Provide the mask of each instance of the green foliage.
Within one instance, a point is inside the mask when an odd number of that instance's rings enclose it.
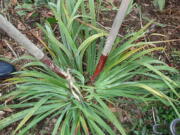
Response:
[[[23,0],[23,3],[30,3],[35,5],[38,6],[46,4],[47,6],[48,2],[56,2],[58,0]]]
[[[149,103],[153,101],[160,101],[166,105],[172,107],[178,116],[180,116],[178,111],[175,106],[179,101],[177,100],[180,96],[176,91],[177,83],[163,73],[175,73],[179,72],[168,66],[164,63],[158,60],[151,58],[148,54],[154,51],[164,50],[161,47],[149,46],[158,42],[137,42],[138,39],[144,36],[146,29],[152,22],[148,23],[145,27],[129,36],[122,38],[118,38],[117,42],[114,46],[103,71],[92,86],[88,84],[90,77],[93,73],[100,57],[107,33],[96,27],[96,13],[94,0],[89,0],[86,2],[82,0],[59,0],[57,4],[50,3],[49,5],[55,16],[56,21],[54,21],[59,27],[60,37],[55,36],[52,26],[48,20],[44,27],[39,25],[45,34],[48,45],[48,52],[55,64],[67,71],[68,70],[75,80],[75,85],[82,96],[78,101],[74,93],[79,94],[77,91],[73,91],[69,88],[69,84],[67,80],[59,76],[53,72],[45,65],[39,61],[31,58],[32,62],[28,63],[23,66],[24,70],[17,72],[15,77],[8,80],[13,84],[17,85],[16,90],[0,97],[0,102],[13,97],[17,104],[0,105],[1,111],[9,108],[18,110],[18,112],[0,120],[0,130],[20,120],[20,122],[13,134],[20,135],[26,134],[29,130],[37,125],[41,121],[48,117],[57,119],[51,135],[61,134],[62,135],[79,135],[94,134],[102,135],[106,134],[115,135],[119,133],[123,135],[128,134],[115,115],[108,106],[108,103],[115,103],[118,97],[122,97],[131,98],[140,102]],[[78,22],[77,17],[87,24],[92,24],[92,28]],[[170,92],[174,98],[167,96]],[[28,70],[32,66],[36,68]],[[29,59],[30,57],[23,58]]]
[[[180,51],[176,50],[174,50],[171,52],[171,56],[173,60],[173,62],[177,65],[179,65],[180,63]]]
[[[102,3],[101,10],[104,11],[109,11],[116,10],[116,12],[119,8],[115,5],[114,4],[114,0],[111,0],[107,1],[102,1]],[[127,12],[126,10],[127,14],[126,12],[127,15],[131,12],[133,8],[137,6],[137,4],[133,1],[135,0],[131,0],[130,4],[129,5]],[[110,8],[103,5],[109,5],[113,8]]]
[[[148,106],[147,105],[139,106],[142,111],[142,112],[144,116],[139,119],[133,119],[133,128],[131,130],[131,134],[140,135],[144,134],[145,135],[153,134],[152,127],[153,125],[157,124],[160,126],[157,129],[157,131],[161,132],[164,135],[170,135],[171,133],[170,129],[169,128],[171,122],[175,119],[177,119],[177,115],[174,112],[173,108],[172,108],[169,106],[165,106],[161,103],[159,102],[155,102]],[[177,104],[177,110],[180,110],[180,104]],[[149,117],[146,117],[147,116]]]
[[[28,15],[26,14],[30,11],[33,11],[33,6],[34,5],[25,3],[21,5],[18,5],[14,8],[17,10],[17,14],[21,16]],[[23,10],[22,11],[22,9],[23,9]],[[19,11],[18,12],[18,10],[19,10]]]
[[[176,114],[174,112],[171,108],[167,107],[159,106],[157,108],[156,106],[157,112],[157,114],[161,123],[166,122],[167,123],[171,123],[172,121],[173,120],[177,118]],[[178,105],[177,109],[180,110],[180,108]]]
[[[163,10],[165,6],[166,0],[154,0],[153,3],[154,5],[160,9],[161,12]]]
[[[36,8],[40,6],[45,5],[45,6],[48,5],[48,2],[54,2],[57,0],[34,0],[36,1],[30,0],[24,0],[22,1],[23,3],[22,4],[18,4],[15,8],[17,10],[17,14],[20,16],[24,16],[27,15],[28,12],[31,12]]]

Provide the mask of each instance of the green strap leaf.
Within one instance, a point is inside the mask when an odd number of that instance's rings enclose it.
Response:
[[[14,132],[14,134],[21,128],[24,126],[24,125],[33,115],[39,108],[39,107],[45,103],[50,97],[50,96],[43,98],[36,104],[34,106],[24,118],[17,127]]]

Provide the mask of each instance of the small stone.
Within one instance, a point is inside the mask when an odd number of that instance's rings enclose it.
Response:
[[[58,120],[54,118],[53,120],[52,118],[52,123],[56,123],[57,121]]]
[[[6,113],[4,111],[0,111],[0,116],[4,115]]]

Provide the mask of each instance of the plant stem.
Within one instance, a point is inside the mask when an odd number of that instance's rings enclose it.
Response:
[[[46,56],[47,57],[43,57],[41,60],[41,62],[42,62],[49,67],[52,71],[56,73],[60,76],[64,78],[68,77],[67,76],[66,72],[61,69],[53,63],[51,59]]]
[[[98,64],[94,73],[92,77],[91,78],[92,83],[99,74],[102,70],[108,57],[108,56],[101,55],[100,59],[99,60]]]
[[[111,30],[107,39],[106,42],[104,49],[103,48],[102,54],[99,60],[98,64],[94,73],[92,77],[91,78],[91,82],[94,82],[96,78],[101,72],[102,71],[107,60],[109,54],[112,48],[112,44],[113,45],[119,31],[120,26],[121,26],[123,21],[126,14],[126,12],[131,1],[132,0],[122,0],[122,1],[117,14],[114,20]]]

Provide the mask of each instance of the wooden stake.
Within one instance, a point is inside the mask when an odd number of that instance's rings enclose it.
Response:
[[[45,55],[41,49],[40,49],[34,44],[23,34],[14,26],[5,18],[1,15],[0,16],[0,30],[3,30],[5,32],[12,38],[21,45],[32,55],[39,60],[40,60],[49,67],[52,71],[56,72],[59,76],[66,78],[67,75],[66,72],[65,72],[53,63],[51,59],[50,59]]]
[[[100,58],[97,66],[95,71],[93,75],[90,79],[91,79],[91,82],[94,82],[96,78],[100,73],[103,69],[106,62],[109,54],[111,50],[115,40],[118,34],[118,33],[123,21],[126,14],[126,12],[131,1],[132,0],[122,0],[120,7],[116,16],[113,23],[111,30],[107,39],[106,42],[105,46],[102,52],[102,54]]]
[[[1,15],[0,16],[0,29],[7,33],[8,35],[21,45],[28,50],[29,53],[35,57],[40,60],[41,59],[44,57],[44,53],[38,48],[23,34],[18,30],[5,18]]]

